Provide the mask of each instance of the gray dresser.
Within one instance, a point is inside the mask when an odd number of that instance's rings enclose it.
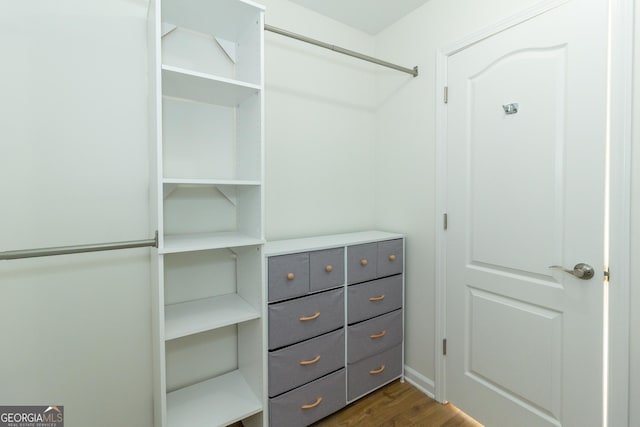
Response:
[[[395,379],[403,377],[403,357],[404,239],[402,235],[373,231],[270,242],[265,245],[266,293],[268,297],[267,323],[267,408],[269,424],[274,427],[306,426],[344,407],[349,403]]]

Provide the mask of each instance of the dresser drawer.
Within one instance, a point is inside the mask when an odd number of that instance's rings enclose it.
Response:
[[[383,277],[392,275],[402,273],[403,269],[403,239],[397,239],[395,240],[383,241],[378,243],[377,262],[377,277]]]
[[[276,256],[268,258],[268,301],[275,301],[293,297],[305,295],[309,292],[309,253],[298,253],[289,255]]]
[[[395,310],[402,307],[403,298],[402,293],[402,275],[398,275],[389,277],[359,284],[348,287],[348,323],[351,324]]]
[[[344,367],[345,353],[344,328],[336,331],[269,353],[269,396],[275,396],[280,394]]]
[[[348,282],[349,284],[367,281],[377,277],[377,269],[376,265],[377,261],[377,243],[369,243],[365,244],[350,246],[347,249],[347,258]]]
[[[361,323],[356,324],[348,327],[348,363],[354,363],[358,361],[402,343],[403,339],[403,310],[397,310],[392,312]]]
[[[350,401],[359,397],[400,376],[402,372],[402,344],[381,353],[370,357],[352,365],[348,365],[348,400]]]
[[[269,321],[269,349],[275,349],[301,341],[342,327],[344,323],[344,292],[343,288],[311,295],[301,298],[270,305],[268,309]]]
[[[336,287],[344,284],[344,248],[331,249],[311,252],[309,253],[310,267],[310,292]]]
[[[279,396],[269,400],[269,415],[271,427],[299,427],[306,426],[325,417],[330,414],[340,409],[346,405],[345,386],[345,369],[336,372]]]

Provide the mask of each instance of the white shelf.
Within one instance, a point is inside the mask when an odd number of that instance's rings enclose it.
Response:
[[[264,7],[253,0],[151,0],[149,4],[150,32],[150,89],[152,96],[154,155],[152,162],[155,174],[153,200],[157,213],[153,219],[160,233],[154,295],[154,416],[158,427],[198,427],[225,426],[251,417],[263,411],[262,393],[264,381],[262,260],[264,209],[263,173],[264,165],[264,91],[263,70],[264,48]]]
[[[164,246],[158,250],[159,254],[165,254],[215,249],[260,245],[264,243],[263,239],[250,236],[237,232],[220,232],[218,233],[200,233],[177,235],[168,235],[164,236]]]
[[[235,107],[243,101],[256,94],[261,90],[260,86],[253,84],[225,78],[167,65],[162,65],[162,84],[163,96],[179,98],[211,104]]]
[[[163,181],[164,184],[182,185],[210,185],[214,186],[219,185],[251,186],[257,186],[261,185],[261,181],[251,180],[236,180],[214,179],[194,179],[172,178],[164,178]]]
[[[259,318],[261,314],[237,294],[230,294],[221,296],[165,306],[165,341],[223,327]]]
[[[233,371],[225,375],[172,392],[167,395],[167,426],[172,427],[209,427],[226,426],[255,414],[262,410],[261,402],[255,395],[239,371]]]

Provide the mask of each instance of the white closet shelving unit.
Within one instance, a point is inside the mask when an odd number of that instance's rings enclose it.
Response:
[[[263,425],[263,292],[262,288],[263,202],[263,46],[264,7],[247,0],[151,0],[149,9],[150,79],[152,134],[152,205],[155,212],[151,228],[159,230],[159,246],[153,264],[154,285],[155,423],[157,427],[223,426],[242,420],[245,425]]]

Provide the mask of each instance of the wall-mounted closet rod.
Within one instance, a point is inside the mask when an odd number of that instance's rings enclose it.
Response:
[[[0,252],[0,260],[13,260],[18,259],[51,256],[72,254],[101,251],[147,247],[158,247],[158,234],[156,230],[156,234],[154,239],[131,241],[107,243],[88,245],[84,245],[57,247],[36,249],[10,251]]]
[[[288,37],[328,49],[340,53],[393,69],[410,74],[414,77],[418,76],[418,68],[416,65],[413,69],[401,66],[350,50],[346,49],[307,37],[265,24],[264,27],[265,31],[269,31]]]

